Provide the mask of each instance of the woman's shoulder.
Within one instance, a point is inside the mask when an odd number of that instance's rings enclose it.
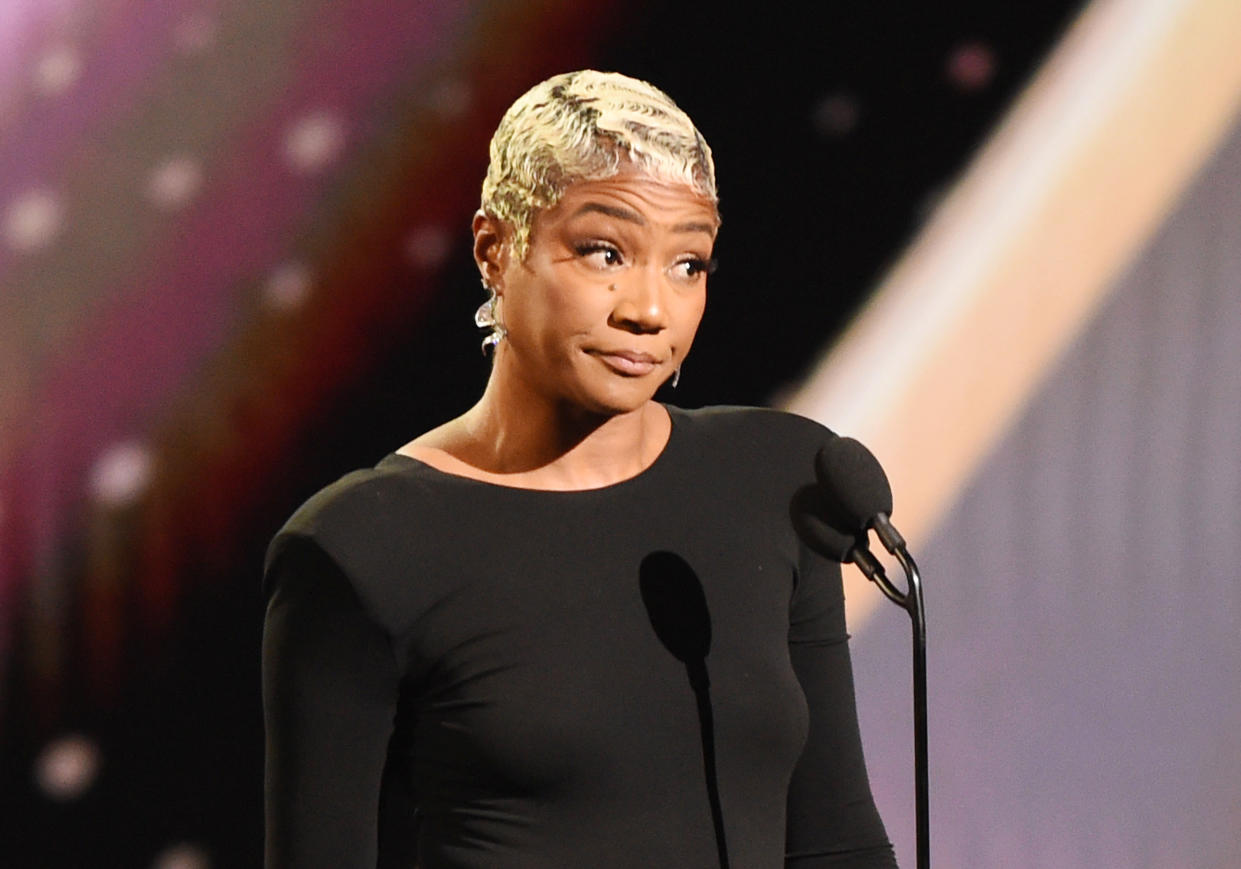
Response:
[[[315,492],[293,512],[281,531],[314,534],[329,526],[369,520],[379,510],[392,509],[394,501],[409,501],[412,489],[402,478],[400,465],[389,455],[374,467],[351,471]]]
[[[267,568],[286,549],[295,544],[308,545],[337,560],[347,560],[350,551],[371,546],[408,528],[417,517],[427,511],[428,492],[424,481],[415,473],[416,463],[396,455],[388,455],[374,467],[350,472],[316,492],[298,507],[274,536],[268,548],[266,562]]]
[[[728,406],[715,406],[689,410],[669,408],[674,424],[675,458],[669,463],[677,465],[683,476],[696,480],[715,480],[721,485],[752,493],[768,492],[778,499],[812,480],[815,454],[834,435],[820,423],[792,413],[768,408]]]
[[[771,408],[746,406],[712,406],[690,409],[667,406],[679,433],[687,438],[709,443],[741,445],[748,447],[763,445],[773,448],[799,448],[813,445],[815,449],[833,435],[829,429],[817,421],[786,411]]]

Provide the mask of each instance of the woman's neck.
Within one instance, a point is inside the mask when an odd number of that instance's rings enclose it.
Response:
[[[553,490],[589,489],[610,485],[632,477],[647,469],[665,449],[672,423],[665,408],[651,400],[635,410],[619,414],[593,413],[565,402],[553,403],[498,387],[492,381],[477,404],[461,416],[410,443],[400,451],[448,472],[518,487]]]

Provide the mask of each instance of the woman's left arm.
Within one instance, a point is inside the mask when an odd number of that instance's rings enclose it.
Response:
[[[865,767],[857,716],[839,565],[806,550],[801,555],[801,569],[791,611],[789,648],[792,665],[806,698],[810,717],[808,738],[789,788],[785,866],[793,869],[895,869],[896,862],[882,822],[874,804]]]

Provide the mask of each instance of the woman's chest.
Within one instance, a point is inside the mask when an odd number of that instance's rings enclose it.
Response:
[[[420,579],[438,591],[433,604],[406,620],[400,649],[410,663],[404,727],[422,777],[491,782],[496,788],[603,798],[661,778],[701,777],[704,747],[726,760],[744,757],[744,765],[786,777],[801,749],[806,727],[805,703],[789,662],[787,642],[789,603],[794,584],[794,556],[768,528],[714,528],[700,517],[691,533],[669,533],[669,522],[653,528],[568,522],[561,535],[532,537],[499,532]]]

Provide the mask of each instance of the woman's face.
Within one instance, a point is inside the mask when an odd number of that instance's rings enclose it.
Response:
[[[718,223],[714,206],[687,186],[665,182],[631,168],[609,179],[572,183],[556,206],[535,215],[526,260],[501,255],[491,281],[500,296],[499,313],[508,333],[494,360],[531,390],[555,403],[567,401],[593,413],[617,414],[639,409],[674,372],[688,353],[705,307],[707,273]]]

